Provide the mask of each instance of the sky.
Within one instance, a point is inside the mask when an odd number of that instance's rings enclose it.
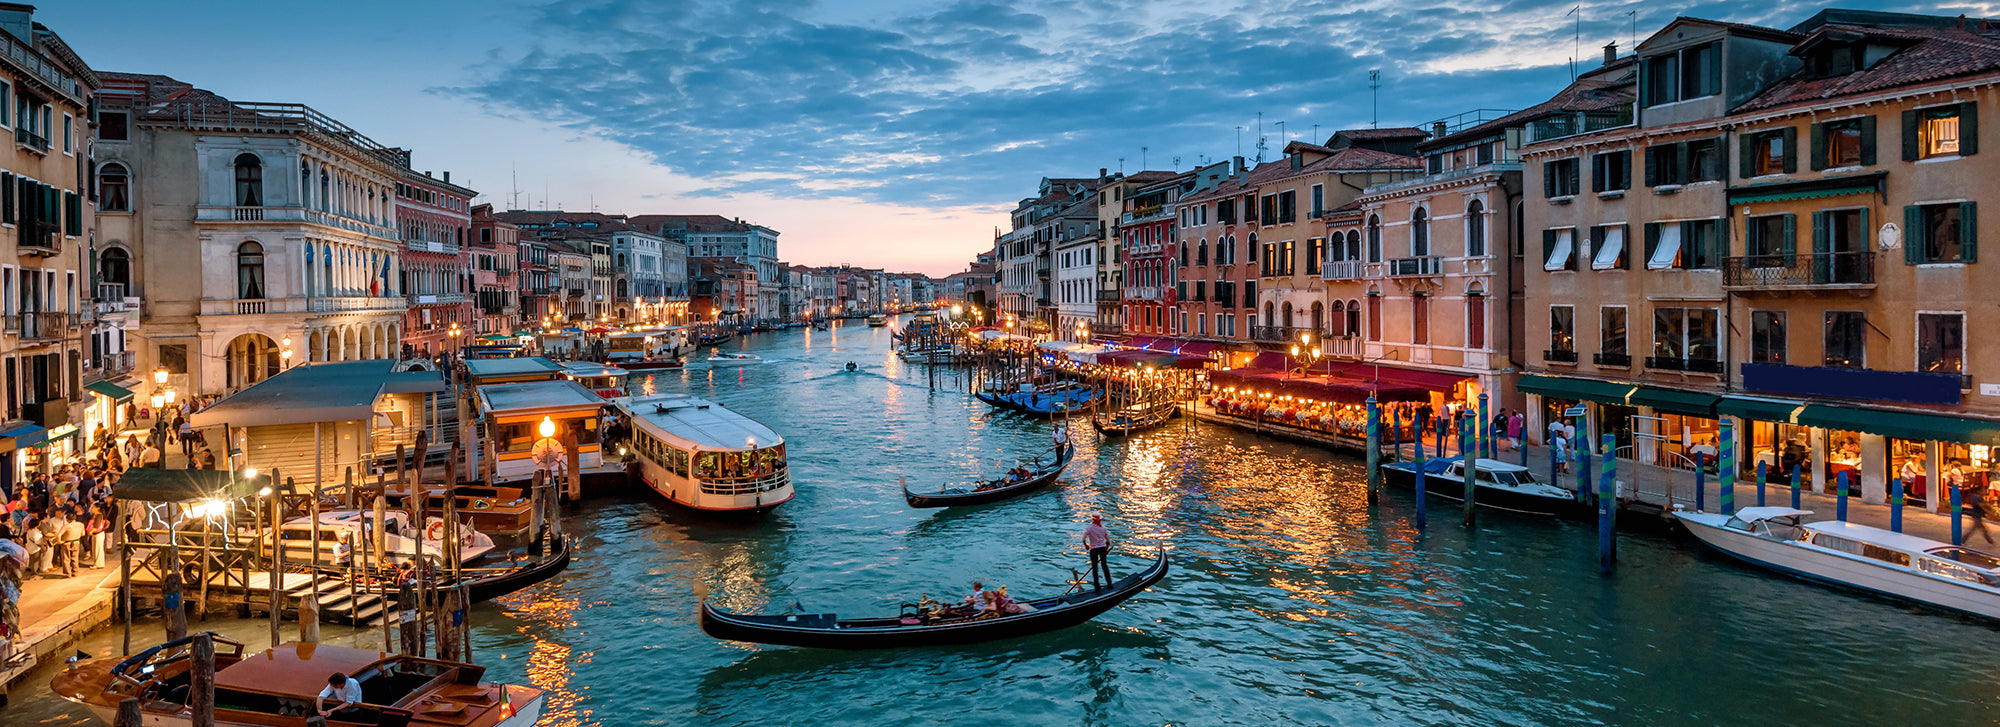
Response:
[[[963,269],[1043,177],[1093,177],[1097,170],[1185,169],[1231,156],[1276,158],[1288,140],[1324,141],[1336,129],[1418,125],[1477,109],[1518,109],[1548,98],[1570,79],[1572,58],[1594,67],[1608,42],[1627,48],[1679,15],[1789,28],[1825,6],[1796,0],[1685,3],[1522,0],[1470,3],[1441,0],[1155,0],[935,0],[718,2],[707,0],[361,0],[309,4],[232,0],[66,0],[42,5],[36,14],[96,69],[165,74],[238,101],[307,103],[387,145],[412,148],[418,171],[448,171],[498,209],[566,209],[622,213],[721,214],[777,229],[781,258],[798,265],[851,264],[942,276]],[[1869,3],[1841,7],[1993,17],[1992,5]]]

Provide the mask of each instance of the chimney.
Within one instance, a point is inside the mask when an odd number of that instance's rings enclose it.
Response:
[[[1099,179],[1102,180],[1108,176],[1108,168],[1099,168]]]
[[[1615,41],[1604,46],[1604,58],[1603,62],[1605,66],[1611,65],[1617,59],[1617,46]]]
[[[12,3],[0,3],[0,28],[30,48],[34,47],[32,14],[35,8],[31,5]]]
[[[443,172],[443,181],[448,184],[451,182],[451,172],[447,170]]]
[[[1234,170],[1231,175],[1233,177],[1242,174],[1246,171],[1246,159],[1242,156],[1238,155],[1233,157],[1234,166]]]
[[[1447,123],[1444,121],[1435,121],[1432,125],[1432,139],[1441,138],[1447,134]]]

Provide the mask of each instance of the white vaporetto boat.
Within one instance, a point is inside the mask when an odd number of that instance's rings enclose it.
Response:
[[[1673,514],[1700,540],[1732,557],[1800,577],[1993,619],[2000,619],[2000,556],[1919,537],[1846,522],[1801,523],[1812,512],[1785,507],[1749,507],[1728,515],[1677,510]]]
[[[632,448],[638,456],[640,475],[645,484],[677,504],[699,510],[723,512],[764,513],[794,497],[788,469],[783,438],[764,425],[707,400],[677,394],[621,398],[613,401],[632,423]]]

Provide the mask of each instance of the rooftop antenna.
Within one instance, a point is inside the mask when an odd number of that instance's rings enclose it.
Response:
[[[1380,69],[1371,69],[1369,73],[1371,96],[1371,128],[1379,128],[1379,93],[1381,74]]]
[[[1146,146],[1141,146],[1142,156],[1142,170],[1146,169],[1148,165],[1147,160],[1147,155],[1150,148]]]
[[[1630,47],[1636,52],[1636,9],[1628,11],[1627,15],[1630,20],[1631,28],[1631,43]]]
[[[1288,144],[1290,140],[1286,132],[1286,121],[1279,121],[1275,124],[1280,128],[1281,144]]]
[[[1313,143],[1318,144],[1320,139],[1319,124],[1315,123],[1313,126]]]
[[[510,208],[515,209],[520,209],[519,199],[518,176],[518,163],[513,161],[510,165]]]
[[[1573,52],[1570,62],[1570,68],[1573,82],[1577,76],[1577,67],[1580,54],[1580,45],[1581,5],[1577,4],[1567,15],[1576,15],[1576,28],[1573,43]]]
[[[1121,175],[1125,173],[1123,167],[1125,161],[1125,157],[1119,157],[1119,172]]]
[[[1237,134],[1237,156],[1241,156],[1243,151],[1242,146],[1242,132],[1244,131],[1244,127],[1239,125],[1235,127]]]
[[[1257,154],[1255,160],[1260,164],[1264,158],[1264,153],[1267,148],[1266,138],[1262,131],[1262,111],[1257,113],[1257,124],[1256,129],[1257,145],[1256,143]]]
[[[1172,157],[1173,168],[1177,171],[1181,163],[1181,157],[1177,155]]]

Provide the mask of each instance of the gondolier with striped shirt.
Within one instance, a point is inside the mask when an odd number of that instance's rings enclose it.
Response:
[[[1092,515],[1090,524],[1085,527],[1082,534],[1083,543],[1088,553],[1093,586],[1100,590],[1113,581],[1108,566],[1108,555],[1109,535],[1107,530],[1103,527],[1100,515]],[[1100,571],[1104,580],[1099,583]]]

